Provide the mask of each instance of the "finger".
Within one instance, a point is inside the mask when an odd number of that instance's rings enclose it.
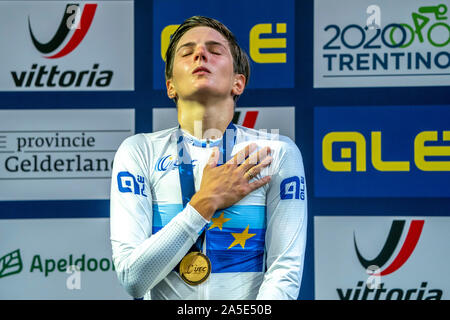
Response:
[[[271,151],[269,146],[263,148],[258,152],[251,155],[239,166],[240,170],[245,173],[246,172],[252,167],[256,165],[262,161],[267,157],[268,157]]]
[[[260,179],[256,180],[253,182],[249,184],[249,186],[251,190],[251,192],[261,187],[270,182],[271,178],[271,176],[265,176]]]
[[[244,175],[248,180],[250,180],[257,176],[262,170],[268,166],[269,166],[273,159],[271,156],[268,156],[262,160],[259,164],[249,169]]]
[[[227,164],[231,164],[238,165],[245,161],[245,160],[251,153],[255,151],[257,146],[256,143],[252,143],[248,145],[244,148],[245,149],[240,150],[236,155],[227,162]]]
[[[219,159],[219,151],[217,147],[214,147],[211,155],[207,163],[211,168],[216,167]]]

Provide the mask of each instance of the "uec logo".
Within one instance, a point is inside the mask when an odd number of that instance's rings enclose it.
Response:
[[[180,165],[175,157],[171,155],[167,155],[158,159],[155,165],[155,170],[157,171],[164,172],[164,171],[177,169]],[[192,166],[195,166],[195,162],[197,162],[197,160],[192,160]]]
[[[169,169],[173,169],[176,165],[174,159],[175,158],[171,155],[167,155],[159,159],[158,160],[155,166],[156,171],[166,171]]]

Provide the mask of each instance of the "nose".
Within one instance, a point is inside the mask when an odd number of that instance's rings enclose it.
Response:
[[[206,48],[202,45],[198,45],[195,50],[194,55],[194,59],[196,62],[201,61],[207,62],[207,52]]]

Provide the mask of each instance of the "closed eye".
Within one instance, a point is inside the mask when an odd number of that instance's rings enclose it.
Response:
[[[193,50],[187,49],[189,50],[184,50],[181,52],[181,56],[184,57],[188,56],[192,54]]]
[[[219,44],[215,44],[209,44],[208,47],[209,52],[215,55],[221,55],[223,52],[223,46]]]

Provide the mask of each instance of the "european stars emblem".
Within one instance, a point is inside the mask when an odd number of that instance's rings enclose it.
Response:
[[[216,227],[217,227],[222,231],[223,224],[228,221],[232,219],[230,218],[224,218],[224,212],[222,212],[220,216],[217,218],[212,218],[210,219],[214,222],[213,223],[209,228],[208,230],[210,230]]]
[[[229,249],[233,247],[238,244],[240,244],[243,249],[245,246],[246,240],[256,235],[257,234],[249,234],[248,232],[249,228],[249,224],[242,233],[231,233],[235,239],[231,245],[227,248]]]

